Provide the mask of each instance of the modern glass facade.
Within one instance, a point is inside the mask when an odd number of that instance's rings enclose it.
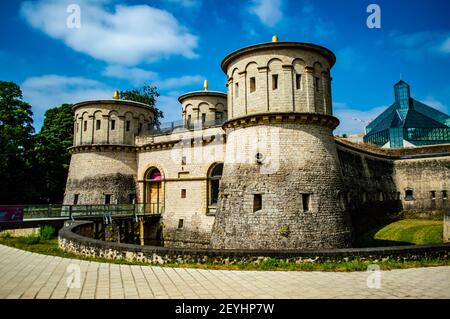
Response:
[[[411,98],[409,85],[405,81],[400,81],[394,86],[395,96],[395,102],[366,127],[366,134],[363,141],[385,147],[397,148],[411,145],[416,146],[437,144],[450,143],[450,116],[433,108]]]

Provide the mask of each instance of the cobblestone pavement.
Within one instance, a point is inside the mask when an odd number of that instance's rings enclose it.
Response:
[[[256,271],[238,271],[210,270],[141,266],[120,265],[76,260],[36,254],[0,245],[0,298],[183,298],[450,298],[450,267],[435,267],[385,271],[381,272],[381,288],[368,288],[367,280],[370,275],[369,287],[377,283],[377,274],[373,272],[350,272],[344,273],[330,272]],[[80,288],[68,288],[67,280],[78,271],[73,270],[80,269]]]

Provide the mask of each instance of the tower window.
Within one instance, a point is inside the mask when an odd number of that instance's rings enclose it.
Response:
[[[74,196],[73,205],[77,205],[78,203],[79,198],[79,194],[74,194]]]
[[[100,130],[101,126],[101,121],[100,120],[96,120],[96,130]]]
[[[301,81],[302,79],[301,74],[296,74],[296,80],[295,78],[296,88],[297,90],[301,90],[302,88],[302,81]]]
[[[178,224],[178,229],[182,229],[184,225],[184,220],[183,219],[179,219]]]
[[[105,205],[107,205],[111,204],[111,196],[113,196],[109,194],[105,194]]]
[[[319,91],[320,87],[320,78],[318,77],[316,77],[315,80],[316,91]]]
[[[253,212],[254,212],[258,211],[262,209],[262,194],[254,194],[253,203]]]
[[[191,115],[188,115],[187,124],[185,125],[189,128],[191,125]]]
[[[87,121],[84,121],[84,125],[83,130],[86,131],[87,131]]]
[[[77,123],[76,128],[76,132],[80,131],[79,130],[79,123]]]
[[[442,198],[446,200],[448,197],[448,195],[447,190],[443,190],[442,193]]]
[[[414,200],[413,195],[413,190],[409,189],[407,190],[405,190],[405,201],[410,201]]]
[[[310,205],[310,194],[302,194],[302,202],[303,212],[305,212],[309,211]]]
[[[111,123],[111,130],[115,130],[115,120],[112,120]]]
[[[239,83],[235,83],[235,96],[236,98],[239,97]]]
[[[436,198],[436,192],[434,191],[430,191],[430,198],[433,200],[437,199]]]
[[[126,131],[130,131],[130,126],[131,122],[130,121],[126,121]]]
[[[278,87],[278,76],[279,75],[275,74],[273,75],[272,76],[272,90],[276,90]]]
[[[186,156],[182,156],[181,164],[184,165],[186,165]]]
[[[181,198],[186,198],[186,189],[181,189]]]
[[[139,124],[138,134],[141,133],[143,125],[144,124],[140,123]]]
[[[250,92],[255,92],[256,88],[256,82],[255,77],[251,77],[250,80]]]
[[[206,113],[202,113],[202,124],[205,124],[206,120]]]
[[[136,194],[129,194],[129,203],[131,204],[135,204],[136,202]]]

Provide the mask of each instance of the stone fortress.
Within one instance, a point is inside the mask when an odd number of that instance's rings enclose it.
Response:
[[[153,126],[155,110],[148,105],[119,99],[88,101],[75,104],[74,142],[64,201],[65,205],[104,204],[144,204],[146,212],[160,214],[161,235],[165,246],[226,249],[310,249],[351,247],[355,236],[379,223],[403,214],[438,215],[449,211],[448,196],[450,189],[450,145],[423,146],[412,149],[382,149],[361,144],[355,144],[333,136],[333,131],[340,123],[332,113],[331,80],[330,71],[337,59],[329,49],[313,44],[293,42],[279,42],[275,36],[272,42],[243,48],[225,56],[221,66],[227,77],[227,94],[208,90],[206,80],[204,91],[186,93],[179,98],[182,111],[182,124],[162,129]]]

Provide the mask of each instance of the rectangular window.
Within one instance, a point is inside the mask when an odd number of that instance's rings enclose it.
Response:
[[[73,205],[77,205],[78,203],[79,198],[79,194],[75,194],[74,196]]]
[[[447,190],[443,190],[442,193],[442,198],[446,200],[448,197]]]
[[[191,115],[188,115],[187,124],[185,125],[189,128],[191,125]]]
[[[302,200],[303,212],[305,212],[309,211],[310,205],[310,194],[302,194]]]
[[[181,198],[186,198],[186,189],[181,189]]]
[[[296,88],[297,90],[301,90],[302,88],[302,84],[301,80],[302,80],[301,74],[296,74],[296,80],[295,78]]]
[[[77,123],[76,128],[76,132],[80,131],[79,130],[79,123]]]
[[[179,219],[178,225],[178,229],[182,229],[184,225],[184,220],[183,219]]]
[[[111,130],[115,130],[115,120],[112,120],[111,123]]]
[[[96,120],[96,130],[100,130],[101,125],[101,121],[100,120]]]
[[[315,80],[316,91],[318,92],[320,89],[320,78],[318,77],[316,77]]]
[[[113,196],[109,194],[105,194],[105,205],[107,205],[111,204],[111,196]]]
[[[239,97],[239,83],[235,83],[235,96],[236,98]]]
[[[182,165],[186,165],[186,156],[182,156],[182,160],[181,163]]]
[[[253,205],[253,212],[254,212],[258,211],[262,209],[262,194],[254,194]]]
[[[136,194],[129,194],[129,203],[131,204],[135,204],[136,200]]]
[[[205,124],[206,120],[206,114],[204,113],[202,113],[202,124]]]
[[[126,131],[130,131],[130,126],[131,122],[130,121],[126,121]]]
[[[415,200],[414,199],[413,194],[413,190],[405,190],[405,196],[404,200],[407,201]]]
[[[87,121],[84,121],[84,125],[83,130],[86,131],[87,131]]]
[[[143,125],[144,124],[140,123],[139,124],[138,134],[140,134],[142,130]]]
[[[436,192],[434,191],[430,191],[430,198],[433,200],[437,199],[436,198]]]
[[[278,87],[278,75],[276,74],[274,75],[272,75],[272,90],[276,90]]]
[[[256,82],[255,77],[251,77],[250,80],[250,93],[255,92],[256,88]]]

